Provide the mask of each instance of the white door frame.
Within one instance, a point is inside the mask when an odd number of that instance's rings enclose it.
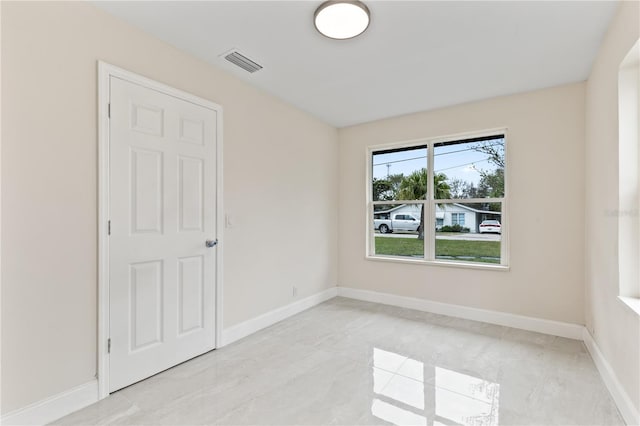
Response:
[[[99,400],[109,396],[109,357],[107,341],[109,337],[109,260],[108,213],[110,209],[109,190],[109,121],[110,77],[116,77],[139,85],[216,111],[216,221],[218,245],[216,251],[216,284],[215,289],[216,305],[215,348],[220,347],[223,327],[223,261],[223,206],[223,199],[222,122],[222,107],[210,101],[103,62],[98,60],[98,342],[97,375],[99,390]]]

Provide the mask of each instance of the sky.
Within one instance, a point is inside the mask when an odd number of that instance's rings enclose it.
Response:
[[[495,170],[496,166],[487,160],[489,155],[471,149],[481,143],[476,142],[434,147],[434,170],[437,174],[441,172],[447,175],[449,181],[456,178],[473,183],[477,185],[480,179],[479,169],[487,171]],[[412,172],[427,167],[427,148],[384,154],[373,154],[373,178],[386,178],[387,173],[392,174],[402,173],[406,176]],[[485,142],[492,144],[503,143],[503,139]]]

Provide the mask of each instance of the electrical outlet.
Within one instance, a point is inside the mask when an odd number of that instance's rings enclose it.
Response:
[[[293,297],[296,297],[297,295],[297,287],[294,286],[293,289],[292,293]]]

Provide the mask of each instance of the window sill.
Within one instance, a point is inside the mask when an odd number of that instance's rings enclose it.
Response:
[[[368,255],[364,257],[367,260],[396,263],[420,265],[444,267],[452,268],[465,269],[485,270],[505,272],[510,271],[510,267],[506,265],[492,264],[483,264],[479,263],[477,264],[448,261],[431,261],[398,257],[386,256],[372,256]]]
[[[619,296],[618,295],[618,299],[629,309],[637,315],[640,316],[640,298],[631,297]]]

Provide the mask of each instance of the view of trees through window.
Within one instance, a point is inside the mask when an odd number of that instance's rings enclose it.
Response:
[[[503,135],[434,143],[432,146],[422,145],[374,151],[371,158],[372,178],[371,186],[374,242],[371,253],[377,255],[489,263],[501,263],[502,207],[505,191],[505,139]],[[433,240],[431,255],[426,254],[425,234]],[[435,218],[435,223],[427,229],[424,224]],[[433,197],[429,195],[428,190],[433,190]],[[433,185],[429,186],[429,179],[433,179]],[[431,163],[433,171],[428,170]]]

